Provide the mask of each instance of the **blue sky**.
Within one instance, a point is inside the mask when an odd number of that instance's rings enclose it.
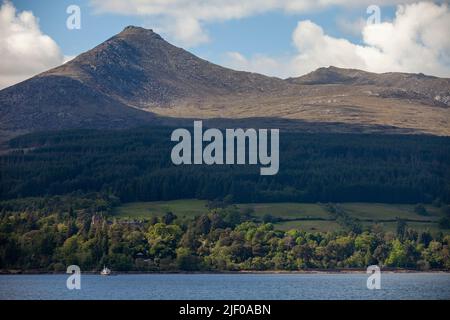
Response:
[[[339,18],[351,21],[361,18],[366,19],[367,15],[365,6],[354,8],[345,8],[334,6],[321,10],[315,10],[302,14],[296,14],[286,13],[279,10],[268,12],[239,19],[231,19],[226,21],[210,22],[203,24],[210,38],[209,42],[187,48],[193,53],[216,62],[221,63],[224,52],[236,51],[248,56],[259,54],[280,56],[292,54],[295,50],[292,45],[292,33],[296,26],[298,21],[308,19],[320,25],[327,34],[336,37],[344,37],[356,43],[361,43],[361,37],[351,34],[340,29],[337,22]],[[98,14],[88,0],[79,1],[69,0],[16,0],[12,2],[19,11],[26,10],[31,10],[35,16],[39,18],[40,27],[42,32],[52,37],[61,48],[65,55],[76,55],[93,47],[122,30],[126,25],[133,25],[157,28],[157,24],[152,25],[152,17],[146,17],[106,13]],[[73,3],[81,7],[81,30],[68,30],[65,25],[67,17],[66,8]],[[382,20],[391,20],[395,13],[395,5],[383,7]],[[162,34],[167,40],[179,45],[170,35]]]

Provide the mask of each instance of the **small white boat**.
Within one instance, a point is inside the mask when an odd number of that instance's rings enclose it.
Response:
[[[111,270],[105,266],[104,267],[101,272],[100,274],[106,276],[110,275],[111,274]]]

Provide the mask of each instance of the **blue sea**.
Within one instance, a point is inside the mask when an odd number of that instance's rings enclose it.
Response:
[[[66,286],[66,281],[69,275],[0,275],[0,299],[52,299],[95,299],[172,300],[196,299],[201,300],[219,299],[243,300],[248,299],[261,300],[276,299],[297,300],[320,299],[324,300],[333,299],[345,300],[350,299],[386,299],[391,300],[414,299],[450,299],[450,273],[387,273],[381,275],[381,290],[369,290],[366,285],[367,274],[359,274],[129,274],[109,276],[91,275],[81,275],[81,290],[69,290]]]

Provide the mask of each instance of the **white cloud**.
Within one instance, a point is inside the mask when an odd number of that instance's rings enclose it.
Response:
[[[25,11],[17,13],[15,8],[9,1],[5,1],[0,8],[0,89],[14,84],[62,63],[64,58],[57,44],[48,36],[41,32],[36,18],[31,11]]]
[[[200,22],[196,19],[187,16],[175,19],[171,19],[165,18],[158,19],[158,27],[154,27],[154,25],[149,25],[145,24],[146,27],[153,28],[156,32],[170,35],[173,42],[182,46],[188,47],[192,47],[209,41],[209,37],[207,33],[201,26]]]
[[[321,27],[310,21],[300,21],[297,26],[292,36],[294,45],[299,52],[289,59],[265,57],[271,61],[274,68],[257,68],[260,64],[257,57],[247,58],[242,56],[237,59],[237,52],[224,63],[231,67],[238,65],[240,70],[258,71],[282,77],[291,76],[298,76],[314,70],[320,67],[333,65],[338,67],[362,69],[373,72],[390,72],[388,71],[422,73],[446,77],[450,77],[450,38],[448,34],[450,27],[450,10],[447,4],[438,5],[428,2],[422,2],[413,4],[398,6],[395,19],[391,22],[385,22],[378,24],[365,25],[362,31],[363,44],[359,45],[342,38],[335,38],[325,34]]]
[[[372,4],[375,0],[257,0],[171,0],[111,0],[107,1],[101,0],[91,0],[91,4],[98,13],[112,13],[126,15],[136,15],[146,17],[154,24],[152,27],[163,31],[178,44],[189,47],[208,41],[208,36],[202,25],[212,22],[223,21],[242,18],[272,11],[283,11],[287,13],[303,13],[312,10],[324,9],[333,6],[356,7],[364,8]],[[417,0],[377,0],[376,4],[381,6],[413,2]]]
[[[247,58],[239,52],[227,52],[225,58],[224,65],[235,70],[247,71],[260,73],[268,75],[272,75],[277,76],[283,78],[291,76],[290,65],[286,63],[280,62],[283,60],[278,57],[277,59],[270,57],[266,55],[258,54],[251,57]]]
[[[450,38],[446,34],[450,28],[450,10],[447,4],[439,5],[427,2],[398,6],[395,19],[391,22],[366,25],[362,31],[364,45],[356,45],[344,39],[337,39],[324,34],[320,27],[310,22],[300,22],[293,35],[293,40],[300,53],[293,61],[296,71],[301,74],[322,66],[333,65],[340,67],[357,68],[375,72],[399,71],[431,74],[441,76],[450,76]]]
[[[360,68],[364,67],[364,59],[358,55],[356,51],[357,46],[345,39],[340,39],[331,37],[325,34],[321,27],[308,20],[299,22],[293,34],[293,42],[300,53],[291,61],[297,74],[302,74],[322,66],[332,65],[346,67]]]

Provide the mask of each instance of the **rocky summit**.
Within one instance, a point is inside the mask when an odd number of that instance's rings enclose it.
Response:
[[[322,68],[301,77],[284,79],[247,72],[231,70],[209,62],[169,43],[152,30],[131,26],[92,49],[64,64],[0,91],[0,132],[11,135],[32,131],[77,128],[125,128],[156,122],[162,119],[166,121],[189,118],[201,119],[248,120],[264,123],[275,123],[295,128],[305,126],[319,130],[345,130],[351,128],[362,131],[422,133],[441,135],[450,135],[450,80],[418,74],[392,73],[378,74],[357,70],[332,67]]]

